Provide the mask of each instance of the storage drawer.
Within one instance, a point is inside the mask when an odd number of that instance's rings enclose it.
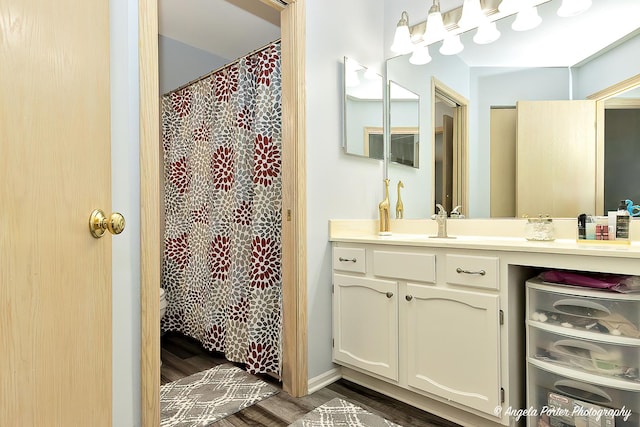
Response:
[[[566,335],[529,326],[528,331],[528,357],[576,370],[606,377],[627,380],[640,386],[638,374],[640,367],[640,340],[634,345],[626,345],[592,340],[582,337],[571,336],[570,332]]]
[[[528,319],[554,325],[610,335],[634,338],[640,338],[640,301],[637,295],[621,294],[606,291],[594,290],[558,285],[546,285],[537,278],[527,281]]]
[[[499,259],[496,257],[471,256],[460,255],[446,255],[446,281],[450,284],[467,286],[471,287],[498,290],[499,288]]]
[[[333,249],[333,269],[339,271],[353,272],[362,273],[366,273],[366,252],[364,248],[357,248],[335,247]]]
[[[390,277],[422,282],[435,283],[436,279],[435,266],[435,255],[426,253],[403,252],[395,251],[383,251],[375,250],[373,253],[373,268],[375,276]]]
[[[530,416],[527,423],[531,427],[538,426],[538,418],[553,409],[549,403],[550,393],[554,394],[553,398],[562,397],[597,406],[598,410],[615,409],[615,427],[636,427],[640,425],[640,391],[618,389],[573,378],[569,378],[541,368],[529,362],[528,369],[529,380],[528,389],[528,399],[527,406],[533,408],[538,416]],[[585,408],[591,405],[584,405]]]

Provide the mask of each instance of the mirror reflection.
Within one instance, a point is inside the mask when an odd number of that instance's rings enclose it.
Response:
[[[599,16],[605,20],[625,16],[639,16],[640,3],[626,0],[595,2],[590,10],[581,15],[562,21],[562,33],[553,32],[551,27],[561,0],[553,0],[538,6],[542,22],[531,34],[528,43],[521,40],[523,36],[510,28],[513,18],[507,17],[497,23],[501,34],[502,49],[473,44],[473,34],[462,34],[465,50],[459,55],[449,56],[440,54],[437,49],[431,49],[432,61],[421,66],[409,63],[410,53],[387,60],[387,78],[418,94],[420,101],[420,138],[423,143],[420,155],[420,173],[410,174],[389,164],[388,177],[393,182],[401,179],[406,187],[403,196],[405,207],[412,198],[421,198],[425,202],[415,201],[415,209],[406,209],[404,218],[427,218],[434,213],[433,203],[440,184],[436,185],[438,151],[434,146],[440,124],[434,122],[435,106],[432,79],[437,79],[469,100],[468,145],[468,165],[466,169],[469,191],[469,203],[461,208],[467,217],[482,218],[493,216],[519,216],[523,213],[573,217],[581,212],[600,213],[610,208],[604,197],[614,200],[637,197],[620,184],[609,185],[611,173],[599,172],[599,164],[611,163],[616,157],[602,147],[600,155],[597,133],[620,127],[594,123],[592,118],[590,141],[558,142],[560,148],[572,145],[576,153],[593,152],[592,158],[571,157],[570,150],[543,153],[543,149],[533,151],[540,159],[536,165],[534,155],[518,160],[516,154],[518,139],[515,123],[518,119],[517,105],[525,101],[584,101],[591,95],[637,75],[640,70],[640,60],[635,52],[640,49],[639,22],[619,24],[615,29],[600,24],[597,34],[601,41],[585,47],[579,31],[572,22],[581,20],[589,23],[591,34]],[[573,43],[584,58],[567,64],[560,61],[553,43],[555,39]],[[561,120],[555,117],[534,125],[528,133],[536,135],[544,128],[553,128],[560,121],[572,134],[578,127],[571,115]],[[495,135],[500,130],[492,123],[494,112],[512,114],[509,125],[504,127],[507,143],[502,145]],[[617,168],[622,181],[627,183],[638,161],[631,146],[622,151],[632,160],[631,164]],[[564,178],[564,170],[579,168],[591,168],[592,178]],[[576,187],[595,188],[584,205],[579,205],[573,198]],[[559,198],[569,199],[569,209],[555,211],[556,203],[552,201],[550,189],[556,189]],[[516,165],[521,161],[532,171],[527,178],[518,180]],[[517,182],[526,182],[543,191],[538,193],[518,188]],[[539,65],[533,64],[533,52],[554,52],[554,57],[541,55]],[[506,200],[511,207],[500,210],[494,202],[496,196]],[[523,212],[517,208],[518,200],[528,198],[532,204]],[[541,177],[550,177],[549,170],[558,171],[550,182],[543,183]],[[597,110],[596,101],[591,101],[594,118]],[[626,94],[632,104],[639,98]],[[510,39],[519,41],[509,46]],[[607,183],[597,184],[598,178]],[[626,123],[633,119],[621,118]],[[455,128],[452,133],[463,131]]]
[[[383,80],[381,76],[350,58],[344,57],[344,64],[344,135],[343,146],[346,153],[380,160],[384,160],[383,129],[383,120],[384,116],[383,105]]]
[[[390,124],[389,147],[389,161],[397,164],[419,168],[419,149],[420,145],[419,118],[420,111],[419,106],[419,95],[405,88],[394,81],[389,81],[389,120]]]

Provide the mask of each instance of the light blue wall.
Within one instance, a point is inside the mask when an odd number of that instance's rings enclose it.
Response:
[[[345,218],[373,218],[377,216],[377,205],[382,199],[383,162],[344,154],[342,147],[343,61],[346,56],[382,75],[383,57],[383,0],[306,0],[306,7],[306,163],[307,225],[308,365],[309,379],[332,370],[332,351],[331,248],[328,231],[328,219]]]
[[[515,106],[518,100],[556,100],[569,99],[570,89],[569,68],[537,68],[523,69],[501,68],[476,68],[471,69],[470,75],[471,87],[471,100],[469,116],[469,176],[470,194],[469,201],[470,207],[469,216],[475,218],[488,218],[490,214],[490,108],[497,106]]]
[[[433,199],[435,198],[433,180],[434,151],[432,143],[432,118],[434,114],[432,110],[433,99],[432,94],[432,79],[434,78],[460,95],[468,99],[470,90],[469,79],[469,68],[459,57],[440,55],[436,48],[430,47],[432,61],[424,65],[414,65],[408,62],[410,55],[398,56],[387,61],[387,68],[388,78],[420,96],[420,167],[416,169],[390,163],[388,172],[392,185],[396,185],[399,180],[403,181],[404,187],[402,194],[405,213],[404,218],[428,218],[434,211]],[[392,206],[395,206],[396,196],[395,192],[391,196]]]
[[[160,35],[158,40],[159,44],[159,71],[160,93],[164,94],[214,70],[230,62],[230,60],[190,46],[170,38],[166,37]]]
[[[123,233],[112,239],[112,367],[113,387],[112,426],[117,427],[140,427],[140,353],[140,221],[139,121],[138,30],[138,3],[125,0],[110,0],[110,27],[111,63],[110,67],[111,87],[112,206],[103,208],[120,212],[126,217],[127,227]]]
[[[640,35],[637,35],[616,48],[609,51],[585,64],[578,69],[574,87],[575,87],[575,99],[584,99],[590,95],[636,75],[640,73]]]

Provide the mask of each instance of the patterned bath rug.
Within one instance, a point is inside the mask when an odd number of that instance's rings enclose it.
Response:
[[[184,427],[207,426],[214,422],[260,401],[279,392],[279,389],[258,378],[247,373],[241,369],[229,364],[223,364],[176,381],[162,385],[160,392],[161,420],[160,427]]]
[[[377,415],[373,414],[358,406],[339,398],[335,398],[310,412],[292,424],[288,427],[334,427],[338,426],[345,427],[402,427]]]

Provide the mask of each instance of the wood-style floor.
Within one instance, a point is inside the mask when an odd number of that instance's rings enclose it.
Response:
[[[345,380],[340,380],[310,395],[300,398],[293,398],[283,391],[211,425],[216,427],[267,426],[287,426],[319,406],[336,397],[341,398],[405,427],[459,427],[453,423],[388,397]],[[173,381],[210,368],[216,365],[229,362],[220,354],[207,351],[195,340],[176,333],[166,333],[161,339],[161,355],[162,359],[161,376],[162,384]],[[261,378],[279,387],[278,381],[268,376],[262,376]]]

